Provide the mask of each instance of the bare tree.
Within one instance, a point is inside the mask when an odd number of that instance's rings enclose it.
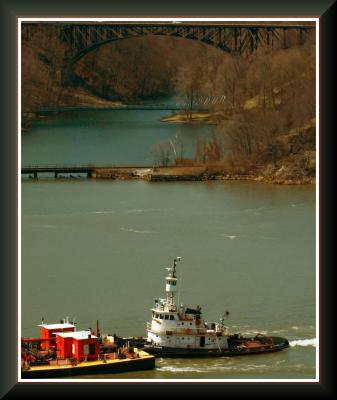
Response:
[[[162,141],[157,143],[152,147],[151,152],[153,158],[154,164],[154,165],[163,166],[167,166],[171,163],[172,163],[175,158],[174,159],[174,154],[173,150],[172,145],[169,141]]]

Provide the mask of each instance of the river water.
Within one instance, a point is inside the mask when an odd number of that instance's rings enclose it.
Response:
[[[22,135],[22,165],[35,164],[84,164],[107,165],[152,165],[155,161],[154,154],[156,144],[163,142],[171,142],[175,148],[176,152],[180,154],[183,142],[183,156],[188,157],[193,157],[196,141],[209,135],[209,127],[204,124],[175,124],[162,122],[160,118],[171,114],[169,110],[124,110],[72,111],[49,115],[48,118],[41,118],[33,123],[31,131]]]
[[[156,359],[156,370],[112,375],[85,377],[109,379],[311,379],[316,377],[315,220],[315,186],[289,186],[242,182],[187,182],[154,183],[142,181],[99,181],[83,179],[44,179],[36,180],[22,179],[22,336],[38,336],[41,318],[52,324],[67,316],[77,319],[78,329],[94,328],[98,318],[102,333],[116,333],[121,336],[143,336],[154,299],[164,295],[165,267],[170,266],[175,255],[184,258],[177,266],[180,283],[180,301],[191,306],[201,305],[206,320],[217,320],[229,309],[230,315],[226,322],[231,331],[249,335],[257,333],[287,337],[292,345],[289,349],[272,354],[230,358],[200,359]],[[22,158],[29,164],[44,162],[70,162],[68,145],[78,156],[78,162],[84,162],[90,143],[87,113],[75,113],[76,126],[81,126],[79,114],[84,116],[83,126],[85,141],[67,125],[72,118],[68,112],[63,121],[65,132],[61,129],[62,115],[41,121],[22,141]],[[91,147],[98,158],[100,148],[104,157],[108,154],[100,139],[96,139],[97,125],[92,124]],[[135,163],[139,155],[131,144],[138,141],[133,137],[126,137],[131,153],[124,153],[124,163]],[[158,123],[153,115],[142,117],[157,130]],[[170,125],[171,133],[182,127]],[[57,150],[64,148],[63,160]],[[196,134],[205,127],[195,126]],[[108,121],[115,119],[105,112]],[[78,138],[68,138],[69,133]],[[46,134],[43,138],[41,125]]]

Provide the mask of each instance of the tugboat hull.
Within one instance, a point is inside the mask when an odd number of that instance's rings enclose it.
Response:
[[[245,345],[250,339],[246,338],[236,339],[234,344],[230,344],[229,348],[219,349],[182,348],[172,347],[145,345],[143,349],[148,353],[152,354],[158,357],[173,358],[210,357],[226,357],[247,355],[267,353],[279,351],[289,347],[289,343],[287,339],[279,337],[270,337],[274,344],[262,344],[253,346]]]

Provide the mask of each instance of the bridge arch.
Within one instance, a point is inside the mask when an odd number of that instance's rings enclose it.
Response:
[[[299,42],[303,40],[305,34],[315,27],[312,25],[307,25],[303,23],[291,24],[253,23],[233,23],[201,24],[197,24],[185,23],[181,24],[165,23],[86,23],[64,24],[60,29],[60,39],[65,42],[70,50],[70,59],[74,63],[93,50],[105,44],[119,40],[149,35],[175,37],[189,39],[196,41],[218,48],[223,51],[233,54],[244,55],[251,54],[260,47],[266,47],[273,48],[276,42],[286,45],[287,33],[294,30],[297,34]]]
[[[70,58],[69,63],[74,64],[84,57],[84,56],[97,49],[107,44],[112,43],[117,41],[131,39],[139,37],[150,36],[150,34],[146,35],[131,36],[126,36],[122,38],[118,38],[110,39],[92,44],[92,45],[81,50],[76,54]],[[186,38],[182,38],[182,39],[198,41],[203,44],[209,45],[217,48],[228,53],[231,53],[231,50],[224,45],[222,47],[221,45],[215,46],[211,43],[209,43],[206,41],[199,40],[195,39]],[[158,34],[154,36],[168,36],[166,35],[160,35]]]

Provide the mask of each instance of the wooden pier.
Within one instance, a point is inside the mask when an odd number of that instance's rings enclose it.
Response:
[[[152,169],[154,166],[129,166],[131,165],[120,166],[106,165],[108,166],[99,165],[99,166],[90,164],[88,165],[49,165],[29,165],[21,167],[21,175],[29,175],[31,178],[38,179],[39,174],[46,173],[53,174],[55,179],[56,178],[60,177],[60,174],[83,174],[89,178],[93,177],[94,174],[108,170],[113,171],[117,171],[130,173],[134,170],[141,170]]]
[[[25,175],[27,174],[37,179],[39,173],[51,173],[55,175],[53,176],[57,179],[59,174],[64,173],[68,174],[77,173],[85,174],[89,179],[92,175],[92,173],[95,168],[94,166],[86,165],[64,165],[60,166],[56,165],[32,165],[28,166],[21,167],[21,175]]]

